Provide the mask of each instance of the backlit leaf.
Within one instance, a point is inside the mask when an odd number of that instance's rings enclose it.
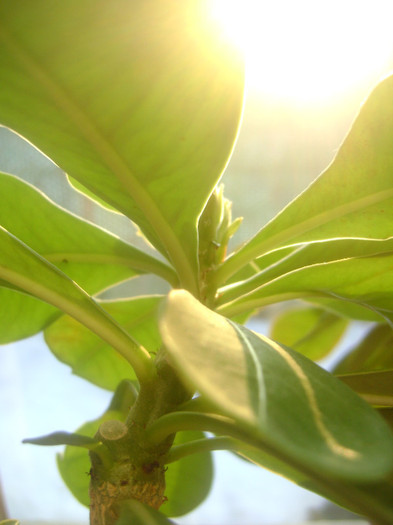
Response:
[[[69,316],[64,315],[45,330],[45,340],[50,349],[59,360],[69,365],[74,373],[103,388],[114,390],[122,379],[135,378],[135,374],[129,363],[107,343],[75,319]],[[99,303],[136,341],[149,351],[153,353],[159,349],[161,342],[157,324],[157,310],[162,296],[148,296],[134,298],[129,300],[105,301]]]
[[[393,317],[393,255],[389,253],[378,256],[352,258],[307,266],[286,274],[267,283],[237,299],[220,307],[218,311],[224,315],[231,316],[269,304],[296,298],[315,299],[326,299],[341,300],[369,310],[374,314],[380,314],[380,320],[392,321]]]
[[[102,229],[71,214],[55,204],[30,185],[15,177],[0,173],[0,194],[2,198],[0,210],[0,224],[6,229],[68,275],[88,292],[94,294],[115,283],[141,273],[152,272],[175,283],[176,279],[173,270],[166,265]],[[42,329],[59,315],[58,311],[51,307],[18,292],[1,289],[0,293],[1,329],[0,342],[5,343],[34,334]]]
[[[352,128],[333,162],[325,172],[249,241],[227,262],[225,273],[229,275],[251,260],[273,249],[299,243],[342,237],[382,239],[390,237],[392,232],[391,226],[393,219],[393,107],[391,103],[393,96],[393,76],[386,79],[377,86],[363,106]]]
[[[16,0],[0,3],[0,37],[2,52],[0,58],[0,122],[26,138],[73,178],[138,224],[150,241],[172,261],[184,285],[197,292],[197,220],[230,155],[237,132],[243,97],[243,66],[238,54],[220,34],[208,14],[206,1],[196,0],[168,4],[155,0],[70,0],[66,2]]]
[[[110,344],[131,363],[140,380],[144,377],[150,377],[152,365],[149,354],[141,347],[85,292],[63,273],[0,226],[0,278],[6,286],[15,287],[52,305],[74,317]]]
[[[389,369],[393,369],[393,332],[392,327],[386,324],[378,324],[373,327],[366,335],[364,339],[343,358],[336,366],[334,370],[334,374],[346,374],[356,372],[362,372]]]
[[[277,316],[274,320],[271,326],[270,336],[273,340],[290,347],[300,353],[313,360],[317,360],[321,359],[329,353],[335,346],[342,336],[348,324],[348,321],[338,316],[323,310],[315,308],[298,308],[300,307],[286,310]]]
[[[241,278],[239,282],[221,290],[217,302],[218,306],[247,294],[268,283],[287,274],[306,267],[341,261],[345,259],[381,255],[388,255],[393,253],[393,237],[385,240],[365,239],[355,239],[343,238],[326,240],[322,242],[313,242],[276,250],[257,259],[253,263],[254,272],[246,278]]]

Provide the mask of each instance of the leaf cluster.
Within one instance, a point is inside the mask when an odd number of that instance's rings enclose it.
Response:
[[[88,449],[107,457],[96,431],[107,420],[127,421],[131,409],[150,388],[156,404],[147,421],[143,444],[154,447],[177,434],[165,458],[168,500],[158,512],[131,500],[119,511],[119,523],[171,523],[163,515],[176,516],[189,512],[207,496],[212,479],[211,450],[226,448],[383,525],[393,522],[392,362],[393,284],[393,76],[380,83],[366,101],[332,164],[300,195],[246,243],[228,254],[228,242],[239,226],[219,183],[237,137],[243,102],[243,64],[236,52],[217,34],[205,13],[205,1],[180,2],[171,7],[155,0],[70,0],[66,2],[17,0],[0,4],[0,122],[32,143],[62,169],[66,178],[97,208],[107,206],[134,222],[153,250],[149,254],[94,224],[61,208],[34,187],[12,174],[0,173],[0,343],[8,343],[43,331],[49,349],[78,376],[115,393],[111,405],[99,418],[82,426],[75,434],[58,433],[28,441],[43,445],[66,444],[65,452],[57,459],[61,475],[77,499],[88,506]],[[368,320],[371,331],[330,374],[314,363],[330,353],[352,320]],[[119,283],[145,274],[159,276],[173,289],[167,297],[156,294],[104,300],[101,294]],[[270,339],[245,328],[242,323],[265,306],[297,299],[303,306],[284,309],[273,325]],[[155,391],[159,377],[174,387]],[[182,391],[188,392],[186,401],[172,401]]]

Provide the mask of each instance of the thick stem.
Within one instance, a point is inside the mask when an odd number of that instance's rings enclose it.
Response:
[[[187,392],[180,383],[174,371],[167,361],[164,352],[160,352],[156,360],[156,373],[153,381],[141,385],[140,393],[125,423],[118,421],[108,421],[101,425],[96,436],[106,447],[107,456],[104,460],[91,450],[90,517],[90,525],[114,525],[119,516],[118,504],[129,499],[135,499],[152,507],[158,509],[165,500],[165,469],[166,457],[173,443],[174,435],[165,436],[159,443],[150,443],[146,438],[146,427],[162,415],[172,411],[191,397],[191,393]]]

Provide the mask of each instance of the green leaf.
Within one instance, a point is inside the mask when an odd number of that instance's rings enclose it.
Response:
[[[160,509],[165,515],[177,517],[186,514],[198,506],[209,494],[213,478],[213,465],[210,451],[187,456],[169,465],[165,476],[166,484],[166,488],[165,495],[167,500]],[[194,431],[189,432],[180,432],[176,434],[174,446],[179,446],[204,437],[202,432]]]
[[[324,310],[310,307],[306,308],[300,308],[299,307],[286,310],[277,316],[274,320],[271,326],[270,337],[274,340],[282,344],[290,347],[300,353],[313,360],[319,360],[326,356],[336,345],[344,333],[348,325],[348,321]]]
[[[352,128],[333,162],[323,174],[227,261],[222,273],[229,276],[251,260],[273,249],[294,244],[340,237],[351,237],[381,239],[390,237],[393,218],[393,109],[391,102],[393,95],[393,76],[386,79],[377,86],[363,106]]]
[[[121,504],[121,511],[119,519],[116,521],[116,525],[175,525],[173,521],[168,519],[160,512],[136,500],[128,500]]]
[[[35,297],[29,296],[12,289],[0,287],[0,317],[1,321],[0,332],[0,344],[4,344],[31,336],[40,331],[55,320],[61,313],[59,310],[51,305],[36,299]]]
[[[393,430],[393,407],[378,407],[378,409],[377,409],[380,414],[385,420],[388,423],[392,430]]]
[[[19,520],[11,519],[8,519],[0,521],[0,525],[20,525],[20,521]]]
[[[175,285],[176,279],[173,270],[166,265],[105,230],[68,212],[53,202],[37,189],[14,176],[0,173],[0,193],[2,197],[2,205],[0,211],[0,224],[6,229],[63,271],[90,293],[94,293],[112,284],[141,273],[155,273]]]
[[[57,464],[62,478],[68,488],[77,500],[85,506],[89,506],[90,502],[89,495],[89,486],[90,480],[88,474],[90,470],[90,461],[88,451],[84,448],[72,446],[67,446],[62,454],[57,454]],[[83,425],[76,432],[86,437],[91,440],[95,435],[100,425],[106,421],[113,420],[124,420],[130,408],[135,400],[135,394],[129,382],[123,381],[118,387],[113,397],[110,405],[103,415],[98,418]]]
[[[133,367],[139,379],[143,380],[150,377],[153,372],[153,366],[149,355],[145,349],[141,347],[85,292],[56,267],[52,265],[0,226],[0,278],[11,287],[17,287],[23,291],[49,303],[76,318],[91,330],[114,347]]]
[[[377,523],[381,525],[391,525],[393,518],[393,510],[392,506],[393,494],[393,486],[390,478],[378,483],[362,483],[360,484],[336,479],[332,482],[327,484],[318,480],[309,478],[306,474],[293,468],[289,468],[286,464],[258,449],[241,442],[237,442],[237,451],[240,455],[258,465],[260,465],[289,479],[305,489],[310,490],[356,513],[369,518],[372,523]]]
[[[160,328],[164,343],[183,380],[200,392],[218,412],[234,420],[236,427],[244,430],[245,434],[260,442],[261,449],[267,451],[290,465],[301,466],[317,477],[330,475],[344,479],[364,481],[378,480],[393,467],[393,436],[383,420],[374,410],[341,382],[306,358],[294,352],[227,320],[203,306],[186,291],[174,291],[169,294],[162,316]]]
[[[169,6],[157,0],[70,0],[63,2],[17,0],[0,4],[0,37],[2,50],[0,61],[0,122],[19,133],[42,151],[67,173],[95,194],[136,222],[151,242],[172,261],[184,286],[197,293],[197,220],[229,157],[237,134],[243,99],[243,64],[239,56],[221,35],[207,14],[205,1],[177,2]]]
[[[253,262],[254,272],[246,278],[241,278],[241,282],[235,283],[225,288],[221,289],[217,304],[221,305],[254,291],[258,288],[274,280],[297,270],[310,266],[338,261],[351,258],[393,254],[393,237],[385,240],[365,239],[353,239],[343,238],[326,240],[321,242],[312,242],[293,247],[275,250],[259,258]]]
[[[393,369],[393,356],[392,352],[393,340],[393,332],[391,326],[384,324],[380,324],[375,326],[370,330],[362,341],[354,348],[338,363],[334,369],[334,374],[346,374],[356,372],[363,372],[375,370]]]
[[[337,375],[341,380],[369,402],[371,404],[378,406],[389,406],[393,407],[393,370],[382,370],[384,371],[366,372],[355,373],[344,375]]]
[[[0,224],[6,229],[64,272],[90,293],[96,293],[108,286],[141,273],[152,272],[175,284],[176,277],[172,269],[166,265],[102,229],[75,216],[56,205],[33,187],[15,177],[0,173],[0,193],[2,197],[2,205],[0,209]],[[56,310],[16,291],[0,290],[0,306],[2,323],[0,338],[0,342],[5,343],[32,335],[51,323],[60,314]]]
[[[227,316],[232,316],[276,302],[299,298],[314,299],[324,298],[345,301],[370,310],[374,315],[379,314],[381,318],[390,322],[393,318],[393,254],[383,254],[379,256],[352,258],[304,267],[284,275],[261,286],[253,291],[218,308],[219,312]]]
[[[58,431],[44,436],[33,438],[27,438],[22,441],[23,443],[32,444],[43,446],[49,446],[68,445],[78,447],[86,448],[90,448],[100,442],[90,437],[75,433],[71,433],[62,431]]]
[[[74,373],[103,388],[114,390],[121,380],[127,378],[135,378],[135,374],[129,363],[105,341],[70,316],[62,316],[45,330],[45,340],[50,349],[59,360],[69,365]],[[159,349],[161,342],[157,324],[157,310],[162,296],[148,296],[135,298],[128,300],[104,301],[99,303],[103,309],[107,312],[140,344],[150,352],[154,353]]]

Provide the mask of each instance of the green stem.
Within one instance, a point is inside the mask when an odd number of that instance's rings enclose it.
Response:
[[[224,416],[208,414],[202,414],[194,412],[172,412],[161,417],[148,426],[146,430],[145,437],[147,442],[152,445],[156,445],[162,442],[166,437],[179,431],[190,430],[197,430],[208,431],[221,434],[226,434],[230,433],[231,435],[238,434],[239,432],[233,420]]]
[[[234,450],[232,451],[238,450],[237,441],[229,437],[214,437],[210,438],[206,438],[193,441],[172,447],[172,448],[168,454],[165,463],[168,464],[177,461],[189,455],[217,450]]]

